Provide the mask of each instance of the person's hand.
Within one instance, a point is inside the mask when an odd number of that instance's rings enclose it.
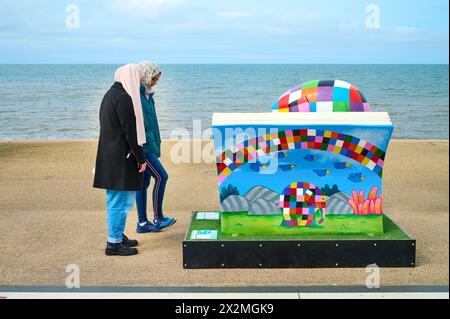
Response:
[[[145,171],[146,167],[146,163],[142,164],[139,164],[138,169],[139,169],[139,173],[143,173]]]

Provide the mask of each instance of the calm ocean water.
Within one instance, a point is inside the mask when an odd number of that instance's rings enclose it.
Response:
[[[395,125],[394,138],[432,139],[448,139],[449,103],[449,65],[163,65],[163,75],[155,95],[162,136],[168,139],[173,128],[185,128],[192,133],[192,120],[202,120],[202,129],[210,126],[212,112],[271,112],[271,104],[285,91],[303,81],[315,79],[341,79],[354,84],[365,94],[374,111],[388,111]],[[0,140],[84,139],[97,138],[99,130],[98,121],[98,109],[103,96],[111,85],[116,65],[0,65]]]

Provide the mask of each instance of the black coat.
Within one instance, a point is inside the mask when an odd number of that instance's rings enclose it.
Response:
[[[101,104],[99,115],[100,121],[100,132],[96,162],[94,182],[93,186],[96,188],[125,191],[138,191],[143,189],[143,174],[138,173],[138,164],[145,164],[145,158],[143,152],[143,148],[137,144],[137,138],[136,121],[131,97],[126,92],[121,84],[116,82],[105,95]]]

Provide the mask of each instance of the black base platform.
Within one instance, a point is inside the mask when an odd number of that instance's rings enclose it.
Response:
[[[230,268],[341,268],[364,267],[374,264],[380,267],[414,267],[416,254],[416,240],[408,240],[284,240],[276,241],[272,240],[262,241],[200,241],[184,240],[183,245],[183,263],[185,269]]]
[[[384,226],[387,231],[384,235],[373,238],[364,235],[347,238],[334,235],[329,238],[299,238],[279,239],[275,238],[229,239],[220,235],[220,223],[208,222],[198,225],[193,222],[197,212],[193,212],[191,221],[183,243],[183,268],[188,269],[238,268],[360,268],[375,264],[379,267],[416,267],[416,241],[396,224],[385,214]],[[218,240],[193,240],[189,238],[191,229],[214,229],[219,231]]]

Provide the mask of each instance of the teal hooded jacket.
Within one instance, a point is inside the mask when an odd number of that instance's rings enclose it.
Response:
[[[159,126],[155,108],[155,102],[152,94],[147,98],[145,94],[146,88],[144,84],[141,84],[140,88],[141,96],[141,101],[144,119],[146,138],[146,144],[143,145],[144,153],[150,153],[154,155],[159,158],[161,154],[160,146],[161,142]]]

